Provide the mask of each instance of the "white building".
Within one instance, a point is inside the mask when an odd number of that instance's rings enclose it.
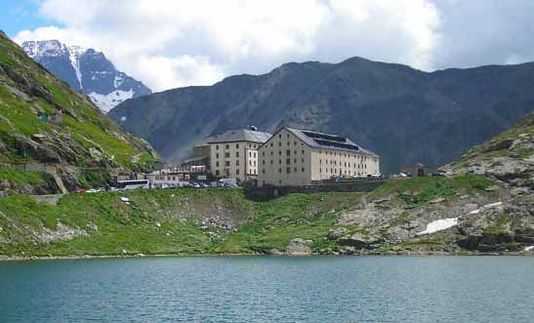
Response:
[[[314,131],[294,129],[285,127],[280,129],[258,149],[260,169],[258,180],[258,186],[269,185],[289,186],[298,185],[307,185],[317,182],[339,177],[352,178],[359,177],[380,176],[379,156],[374,153],[359,146],[348,138]]]
[[[258,147],[265,142],[271,137],[270,133],[258,131],[253,126],[249,129],[230,130],[218,135],[207,138],[207,143],[210,147],[210,170],[213,176],[220,178],[235,178],[241,182],[253,179],[258,175]]]

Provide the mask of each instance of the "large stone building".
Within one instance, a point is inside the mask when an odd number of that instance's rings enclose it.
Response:
[[[280,129],[258,149],[259,154],[260,172],[257,179],[259,186],[268,185],[305,185],[340,177],[352,178],[359,177],[379,176],[380,172],[378,155],[357,145],[348,138],[314,131],[302,130],[284,127]]]
[[[219,135],[213,136],[208,138],[207,143],[210,147],[210,170],[213,176],[220,178],[235,178],[241,182],[256,179],[258,172],[258,147],[265,142],[271,137],[270,133],[258,131],[254,126],[248,129],[229,130]]]

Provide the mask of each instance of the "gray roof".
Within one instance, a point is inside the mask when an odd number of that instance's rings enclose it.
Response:
[[[287,130],[296,136],[306,144],[312,148],[325,149],[332,149],[344,151],[357,152],[373,156],[378,157],[378,155],[371,151],[366,149],[355,143],[349,138],[336,135],[311,130],[307,130],[291,128],[286,127]]]
[[[229,130],[221,134],[208,137],[206,141],[208,143],[217,143],[236,142],[245,141],[247,142],[262,143],[266,142],[272,135],[271,133],[264,132],[247,129],[238,129],[234,130]]]

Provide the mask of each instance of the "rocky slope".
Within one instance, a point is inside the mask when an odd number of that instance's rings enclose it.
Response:
[[[427,73],[402,65],[381,63],[359,58],[352,58],[338,64],[313,62],[285,64],[269,73],[257,76],[247,75],[232,76],[212,86],[181,88],[126,101],[109,114],[127,130],[149,141],[164,158],[182,158],[188,154],[191,145],[200,141],[206,136],[227,129],[253,124],[264,130],[272,130],[282,123],[347,135],[354,141],[382,155],[384,173],[397,172],[400,166],[420,162],[430,166],[439,166],[458,158],[467,149],[488,139],[506,129],[534,108],[534,64],[487,66],[465,69],[451,69]]]
[[[72,89],[88,95],[91,99],[103,112],[107,112],[120,103],[128,99],[150,94],[151,90],[142,83],[122,72],[118,71],[102,52],[98,52],[93,49],[87,49],[76,46],[68,46],[56,40],[45,40],[43,41],[27,41],[22,44],[22,48],[30,57],[43,66],[60,79],[68,83]]]
[[[534,253],[534,115],[530,114],[513,127],[485,143],[470,150],[459,160],[443,167],[447,178],[437,177],[417,178],[406,181],[390,182],[370,194],[355,208],[342,214],[337,221],[341,225],[356,225],[359,231],[354,234],[333,231],[337,241],[348,246],[348,252],[422,252],[526,253]]]
[[[2,167],[0,173],[0,191],[12,191],[30,193],[52,192],[65,189],[70,190],[108,179],[113,169],[124,168],[128,169],[149,167],[157,157],[149,145],[145,142],[125,133],[103,114],[84,96],[71,90],[68,85],[60,81],[26,55],[23,50],[0,32],[0,163]]]

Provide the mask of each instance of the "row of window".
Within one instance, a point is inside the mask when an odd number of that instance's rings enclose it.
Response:
[[[250,175],[257,175],[257,169],[256,171],[255,169],[250,171]],[[221,172],[220,170],[215,170],[215,174],[216,176],[220,176]],[[234,175],[239,176],[240,174],[240,170],[238,167],[235,172],[237,173]],[[226,170],[225,172],[225,176],[229,176],[231,175],[229,171],[230,170]]]
[[[257,153],[252,151],[249,151],[249,157],[251,158],[255,158],[257,157]],[[230,152],[225,152],[224,155],[225,158],[230,158]],[[238,158],[239,158],[240,155],[238,150],[235,153],[235,157]],[[216,153],[215,156],[216,159],[218,159],[220,158],[220,154],[218,153]]]
[[[256,144],[247,144],[246,148],[252,148],[256,149],[258,145]],[[230,149],[230,144],[225,144],[224,147],[226,149]],[[240,145],[239,143],[236,143],[235,146],[236,149],[239,149]],[[216,150],[219,150],[219,144],[216,144],[215,147]]]
[[[287,167],[285,171],[286,171],[286,174],[290,174],[291,172],[291,167]],[[293,170],[294,173],[296,173],[298,172],[298,168],[296,167],[294,167]],[[305,168],[303,166],[301,169],[301,172],[305,172]],[[265,169],[262,169],[262,174],[264,174],[266,173]],[[282,168],[279,168],[278,171],[280,173],[282,173]]]
[[[288,157],[285,161],[286,164],[291,164],[291,159],[289,158]],[[262,160],[262,165],[264,165],[266,164],[266,160]],[[298,160],[296,158],[292,160],[296,164]],[[274,162],[271,158],[270,163],[272,166],[274,163]],[[282,160],[280,158],[278,164],[282,164]],[[301,158],[301,162],[304,163],[304,158]]]
[[[367,168],[367,164],[366,163],[362,163],[358,164],[354,163],[353,166],[353,168]],[[330,160],[326,160],[326,162],[324,163],[332,165],[337,166],[337,161]],[[344,167],[351,167],[351,163],[343,162]],[[322,165],[323,164],[321,158],[320,161],[320,165]],[[341,167],[341,163],[340,161],[340,165]]]
[[[339,169],[339,174],[337,168],[325,168],[325,173],[337,175],[337,174],[342,175],[362,176],[366,173],[364,172],[363,172],[359,170],[358,171],[354,170],[353,171],[345,169]],[[323,170],[321,167],[319,170],[319,173],[323,174]]]
[[[257,162],[255,161],[249,160],[249,166],[254,167],[258,166],[257,165]],[[225,166],[228,167],[231,165],[231,161],[228,160],[224,162]],[[240,160],[236,160],[235,163],[236,166],[239,166],[240,164]],[[219,161],[216,161],[215,164],[216,167],[219,167],[220,165]]]
[[[291,154],[291,150],[286,150],[285,154],[288,156],[292,155]],[[272,156],[274,155],[274,151],[271,150],[270,153],[271,157]],[[282,154],[282,151],[280,150],[279,149],[278,153],[281,157]],[[297,155],[298,153],[298,151],[296,150],[294,150],[294,155]],[[301,150],[301,154],[304,155],[305,153],[305,151],[303,150]],[[265,157],[265,151],[262,151],[262,156]]]

